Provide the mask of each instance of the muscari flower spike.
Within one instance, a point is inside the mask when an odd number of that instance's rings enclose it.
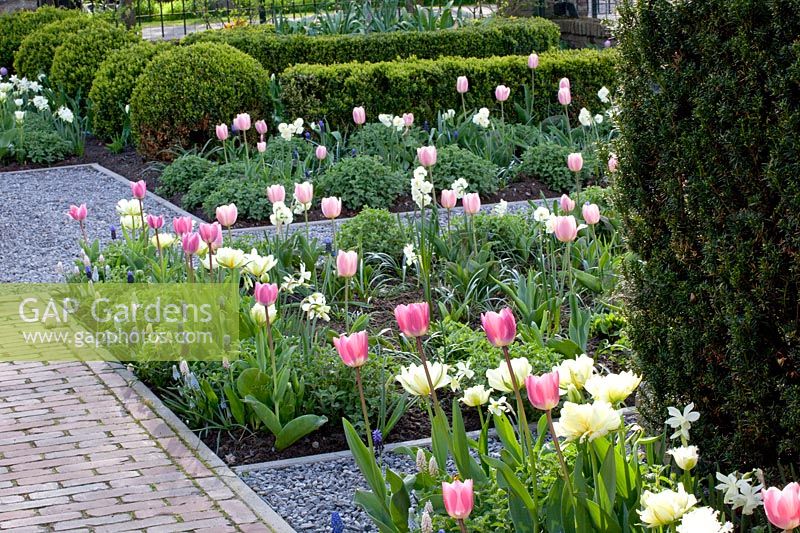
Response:
[[[331,515],[331,525],[332,533],[344,533],[345,527],[341,517],[339,513],[334,511]]]

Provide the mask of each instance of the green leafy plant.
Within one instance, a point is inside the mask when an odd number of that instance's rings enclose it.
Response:
[[[54,163],[63,160],[73,153],[71,144],[68,140],[64,139],[55,132],[51,131],[43,131],[40,129],[30,129],[25,132],[22,150],[25,159],[37,164]]]
[[[179,194],[183,194],[190,190],[192,184],[204,178],[207,173],[215,166],[214,163],[203,157],[193,154],[186,154],[179,157],[165,168],[159,179],[159,186],[157,191],[160,196],[170,197]]]
[[[403,174],[393,170],[383,164],[376,156],[357,156],[353,158],[343,159],[331,167],[315,181],[322,196],[336,196],[342,199],[343,205],[349,209],[359,209],[365,206],[376,208],[385,208],[392,205],[400,194],[404,191],[407,180]]]
[[[518,180],[522,175],[540,180],[550,189],[556,192],[567,192],[575,187],[575,176],[567,166],[567,157],[574,149],[559,144],[546,142],[529,147],[523,155],[521,163],[513,169]],[[587,179],[591,165],[585,163],[581,173],[583,182]]]
[[[340,249],[360,251],[361,255],[368,253],[386,254],[393,257],[401,257],[403,247],[406,243],[406,238],[403,229],[395,216],[383,209],[364,208],[359,214],[342,224],[337,234],[337,244]]]
[[[496,193],[499,185],[499,167],[470,151],[453,145],[449,145],[439,150],[437,162],[432,172],[435,185],[437,190],[448,189],[455,180],[463,178],[469,183],[468,192],[478,192],[481,196]]]

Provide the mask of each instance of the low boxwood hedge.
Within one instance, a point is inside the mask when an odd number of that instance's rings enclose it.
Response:
[[[89,98],[93,105],[93,133],[100,138],[109,139],[121,132],[125,118],[125,106],[129,104],[137,80],[151,60],[158,54],[171,48],[172,44],[165,42],[157,42],[144,41],[132,46],[116,50],[109,54],[99,67],[96,74],[89,94]]]
[[[132,132],[140,153],[152,157],[168,157],[166,151],[175,146],[203,145],[213,136],[214,126],[220,123],[229,123],[237,113],[249,113],[254,120],[271,117],[271,101],[269,97],[269,76],[255,59],[228,45],[213,43],[200,43],[186,47],[177,47],[157,55],[147,66],[137,81],[130,103],[130,113]]]
[[[28,35],[22,42],[14,57],[14,69],[20,77],[25,76],[32,79],[41,74],[49,75],[56,50],[66,39],[84,29],[94,25],[111,26],[108,22],[90,17],[72,17],[45,25]]]
[[[351,63],[336,65],[297,65],[286,70],[280,75],[285,116],[297,116],[312,120],[326,119],[340,128],[352,123],[352,108],[364,105],[370,122],[376,120],[379,113],[413,112],[418,120],[434,120],[438,110],[461,107],[460,95],[454,90],[457,77],[463,75],[468,77],[471,86],[465,97],[467,108],[494,107],[500,112],[494,97],[495,87],[501,83],[511,88],[511,98],[505,105],[506,112],[513,112],[514,104],[524,105],[524,86],[529,86],[531,75],[525,55],[466,60],[462,58],[450,57],[431,60],[410,59],[401,61],[374,63]],[[603,85],[614,86],[617,54],[613,51],[588,50],[555,51],[541,54],[539,67],[536,71],[536,96],[534,102],[534,113],[540,120],[560,111],[557,100],[559,78],[568,77],[571,81],[574,111],[597,100],[596,92]]]
[[[272,30],[262,31],[250,27],[234,30],[199,32],[186,38],[184,42],[223,42],[243,51],[260,61],[269,73],[278,73],[295,64],[329,64],[353,62],[380,62],[415,56],[419,58],[434,58],[446,56],[481,57],[527,54],[533,51],[544,51],[557,47],[560,36],[559,28],[552,22],[539,18],[496,19],[460,28],[425,32],[411,31],[349,35],[310,36],[306,35],[276,35]]]
[[[20,11],[13,13],[0,15],[0,67],[12,67],[15,53],[19,48],[23,40],[29,35],[44,25],[60,20],[78,16],[81,12],[77,10],[69,10],[45,6],[33,11]]]

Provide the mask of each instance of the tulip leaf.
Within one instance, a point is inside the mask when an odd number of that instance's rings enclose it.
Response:
[[[390,503],[390,512],[394,525],[401,531],[408,531],[408,512],[411,505],[410,495],[405,481],[396,473],[392,470],[387,468],[386,473],[386,480],[390,487],[391,492]]]
[[[614,446],[608,446],[608,450],[603,458],[598,476],[598,487],[595,488],[598,502],[602,510],[613,515],[613,511],[617,489],[616,477],[617,469],[616,464],[617,455]]]
[[[591,500],[583,500],[582,505],[586,508],[588,516],[590,519],[593,527],[586,531],[605,533],[623,533],[615,516],[608,513],[597,503]]]
[[[550,338],[547,342],[547,347],[568,357],[575,357],[583,352],[580,346],[572,340],[568,339]]]
[[[515,462],[514,466],[522,465],[522,449],[517,439],[512,425],[508,418],[504,415],[493,415],[494,424],[496,429],[497,436],[501,441],[504,447],[504,450],[508,452],[510,456]]]
[[[251,406],[251,407],[258,417],[271,433],[277,437],[280,433],[282,429],[278,416],[268,407],[251,395],[247,395],[244,400],[244,402]]]
[[[444,469],[447,463],[448,449],[450,446],[450,434],[449,425],[445,414],[440,409],[434,415],[432,422],[432,450],[435,458],[440,469]]]
[[[363,508],[377,526],[380,533],[400,533],[393,522],[389,511],[384,501],[373,492],[364,491],[357,488],[354,498],[354,502]]]
[[[473,479],[479,483],[485,481],[486,477],[478,462],[470,455],[468,440],[458,399],[454,399],[452,411],[452,430],[451,451],[458,471],[464,479]]]
[[[327,422],[327,417],[309,414],[295,418],[287,423],[276,437],[275,448],[279,451],[284,449],[292,444],[301,438],[318,429]]]
[[[240,398],[233,390],[230,384],[226,383],[223,388],[223,392],[228,401],[231,413],[238,424],[245,425],[245,408]]]
[[[573,275],[579,283],[585,287],[593,292],[598,293],[602,293],[602,285],[601,280],[597,277],[582,270],[576,268],[571,271]]]
[[[370,487],[378,498],[383,502],[385,508],[386,490],[385,482],[380,468],[373,455],[362,441],[355,429],[346,419],[343,419],[343,423],[346,440],[356,462]],[[385,514],[389,515],[388,507]]]
[[[236,385],[239,395],[243,398],[249,395],[264,403],[268,401],[270,395],[269,388],[269,376],[257,368],[247,368],[241,372],[236,381]]]

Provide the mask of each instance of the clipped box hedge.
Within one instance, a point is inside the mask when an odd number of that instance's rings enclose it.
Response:
[[[552,22],[539,18],[512,19],[500,19],[478,23],[461,28],[425,32],[411,31],[350,35],[309,36],[305,35],[275,35],[271,29],[265,31],[251,27],[241,29],[200,32],[186,38],[184,42],[222,42],[241,50],[260,61],[269,73],[278,73],[295,64],[328,64],[354,62],[379,62],[411,57],[432,59],[445,56],[482,57],[528,54],[534,51],[542,52],[557,47],[560,37],[559,28]]]
[[[511,88],[511,96],[505,107],[507,115],[513,113],[513,103],[524,105],[524,85],[530,86],[531,73],[527,66],[527,56],[508,56],[466,60],[458,57],[423,60],[413,59],[393,62],[369,63],[351,63],[336,65],[297,65],[286,70],[280,76],[285,116],[317,120],[324,118],[340,128],[352,123],[352,109],[356,106],[365,106],[369,121],[375,121],[379,113],[413,112],[418,120],[433,120],[438,110],[461,109],[461,99],[455,88],[457,76],[468,76],[470,87],[465,99],[467,108],[489,107],[495,115],[500,113],[494,94],[495,87],[501,83]],[[540,53],[540,63],[536,73],[536,93],[533,110],[540,120],[560,111],[557,101],[558,80],[567,76],[572,83],[573,109],[596,106],[598,89],[603,85],[611,87],[615,84],[615,66],[618,56],[614,51],[575,50]]]
[[[0,67],[11,68],[14,59],[14,55],[24,39],[29,35],[44,25],[67,18],[77,17],[82,13],[78,10],[69,10],[44,6],[34,11],[21,11],[0,15]]]
[[[14,69],[19,76],[25,76],[32,79],[41,74],[49,75],[53,61],[56,49],[64,43],[68,38],[89,27],[98,26],[111,27],[109,23],[101,19],[87,16],[69,18],[50,23],[39,28],[27,36],[22,42],[14,57]]]

